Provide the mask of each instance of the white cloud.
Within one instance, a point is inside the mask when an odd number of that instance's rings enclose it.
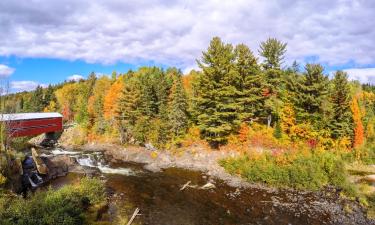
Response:
[[[12,92],[16,92],[29,91],[33,90],[38,86],[47,87],[47,85],[46,84],[42,84],[34,81],[11,81],[10,85],[11,91]]]
[[[343,70],[348,73],[350,81],[351,80],[357,80],[361,82],[362,83],[368,83],[375,84],[375,68],[352,68],[354,69],[349,69]]]
[[[14,55],[22,57],[49,57],[72,60],[80,59],[89,62],[112,63],[121,61],[130,63],[153,62],[185,68],[195,64],[195,60],[207,46],[212,36],[219,36],[227,42],[248,44],[256,54],[260,42],[271,36],[288,43],[287,62],[296,59],[303,62],[307,56],[318,56],[318,61],[334,65],[339,65],[351,62],[357,65],[375,64],[375,46],[372,42],[375,38],[374,21],[375,2],[371,0],[356,1],[352,0],[298,0],[271,0],[267,1],[245,0],[220,1],[216,0],[188,0],[173,0],[128,1],[110,0],[106,1],[96,0],[27,1],[1,0],[0,5],[0,56]]]
[[[78,81],[84,79],[84,77],[83,76],[78,74],[75,74],[70,76],[66,79],[69,81]]]
[[[14,73],[15,69],[3,64],[0,64],[0,78],[4,78],[8,77]]]
[[[197,66],[199,65],[192,65],[190,66],[186,66],[182,72],[184,73],[182,74],[186,74],[185,75],[189,73],[193,70],[200,71],[201,69]]]

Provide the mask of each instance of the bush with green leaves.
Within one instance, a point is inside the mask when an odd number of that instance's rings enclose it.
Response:
[[[279,157],[266,153],[257,158],[253,158],[248,156],[243,156],[239,158],[230,158],[220,161],[220,164],[228,171],[233,174],[235,173],[239,174],[243,177],[252,182],[262,182],[272,186],[281,187],[291,187],[301,189],[317,190],[327,185],[332,185],[344,189],[344,191],[350,195],[354,195],[355,191],[348,181],[345,173],[344,164],[342,160],[334,154],[330,152],[317,152],[308,153],[294,153],[293,154],[283,153],[282,157],[286,159],[282,162],[278,161]]]
[[[342,154],[342,157],[346,162],[351,163],[356,161],[363,164],[367,165],[371,165],[375,164],[375,143],[368,142],[370,143],[367,143],[361,147],[354,149],[351,151],[345,154]],[[359,159],[358,157],[359,155]]]
[[[97,204],[105,200],[104,186],[99,180],[95,179],[83,178],[79,185],[68,185],[58,190],[50,189],[46,191],[38,191],[29,198],[25,199],[21,198],[14,198],[4,197],[0,198],[0,218],[1,224],[7,225],[11,225],[15,224],[20,225],[48,225],[52,224],[71,225],[85,224],[85,218],[84,211],[91,205]]]

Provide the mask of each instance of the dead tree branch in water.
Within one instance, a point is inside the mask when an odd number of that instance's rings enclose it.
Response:
[[[138,209],[140,208],[136,208],[131,218],[127,224],[127,225],[131,225],[133,221],[137,215],[141,215],[139,214],[138,214],[140,210]]]
[[[192,182],[190,181],[189,181],[181,187],[180,190],[181,191],[188,187],[190,186],[188,185]]]

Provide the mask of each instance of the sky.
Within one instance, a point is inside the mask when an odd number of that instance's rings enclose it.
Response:
[[[288,66],[295,60],[302,65],[309,63],[320,63],[325,66],[327,75],[338,69],[347,71],[350,78],[366,83],[375,83],[375,0],[269,0],[265,1],[259,0],[163,0],[105,0],[0,0],[0,78],[9,83],[12,91],[31,90],[38,85],[54,84],[67,80],[87,77],[89,73],[110,74],[114,71],[121,72],[147,65],[154,65],[163,67],[174,66],[185,72],[197,68],[196,59],[199,59],[213,37],[218,35],[225,42],[235,44],[243,43],[248,45],[257,56],[260,43],[270,37],[274,37],[288,44],[284,66]]]

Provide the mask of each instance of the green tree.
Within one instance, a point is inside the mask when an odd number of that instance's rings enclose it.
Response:
[[[286,52],[286,48],[287,44],[280,41],[274,38],[270,38],[263,42],[261,43],[259,52],[261,56],[265,58],[263,65],[264,69],[268,70],[269,69],[280,69]]]
[[[341,71],[337,71],[334,76],[332,81],[333,85],[333,91],[331,94],[331,99],[333,110],[333,116],[331,125],[332,127],[332,133],[333,137],[337,138],[346,136],[347,137],[351,137],[353,134],[353,127],[352,114],[350,108],[350,88],[348,80],[348,76],[346,72]]]
[[[197,61],[199,66],[203,72],[198,78],[197,85],[197,95],[195,99],[198,113],[199,114],[197,119],[201,134],[213,147],[217,147],[221,144],[226,142],[228,136],[236,130],[240,123],[239,114],[239,108],[236,100],[237,94],[236,82],[238,81],[238,74],[235,70],[234,63],[235,57],[232,45],[223,43],[220,38],[216,37],[212,39],[212,40],[206,52],[203,52],[202,59]]]
[[[282,136],[282,131],[280,121],[277,121],[275,124],[275,126],[273,136],[278,139],[280,139]]]
[[[44,108],[44,98],[43,89],[42,87],[38,85],[34,92],[32,93],[30,101],[30,107],[33,112],[42,112]]]
[[[124,87],[121,93],[118,104],[118,111],[116,114],[119,116],[116,118],[119,131],[120,135],[120,139],[122,143],[128,142],[133,135],[134,137],[133,130],[139,117],[143,116],[139,109],[141,104],[140,97],[140,84],[137,78],[131,77],[126,77]]]
[[[237,85],[238,96],[237,96],[236,100],[239,105],[240,113],[240,118],[244,121],[248,121],[257,116],[259,116],[262,110],[264,102],[264,98],[262,95],[262,90],[264,86],[264,81],[263,76],[257,63],[257,60],[249,48],[245,44],[241,44],[236,46],[235,51],[235,68],[239,76],[239,79],[236,85]]]
[[[188,126],[188,114],[187,112],[188,108],[187,99],[184,87],[183,88],[181,75],[180,73],[176,75],[174,83],[171,90],[169,108],[169,122],[171,127],[171,131],[174,136],[179,136],[184,135],[186,131]]]
[[[46,88],[43,100],[43,108],[47,107],[50,103],[51,101],[55,101],[56,103],[56,97],[54,93],[54,87],[52,85],[48,85],[48,87]]]
[[[281,78],[283,78],[283,72],[281,68],[282,63],[285,56],[287,44],[280,41],[274,38],[270,38],[261,43],[259,53],[264,59],[263,64],[262,62],[263,71],[265,74],[265,87],[262,94],[266,97],[265,103],[264,114],[267,118],[268,126],[271,126],[272,118],[279,118],[279,112],[280,110],[278,106],[282,104],[280,102],[283,97],[282,92],[285,88],[285,80]]]
[[[108,89],[110,88],[111,84],[111,80],[107,76],[103,76],[96,80],[96,81],[94,86],[92,90],[92,94],[89,99],[88,106],[89,119],[90,119],[93,125],[93,131],[98,134],[103,134],[105,133],[107,124],[104,118],[104,97]]]
[[[324,124],[326,119],[325,114],[329,111],[326,106],[327,102],[328,91],[329,83],[328,77],[323,74],[324,68],[319,64],[307,64],[305,67],[306,72],[303,75],[300,83],[298,83],[297,89],[298,93],[295,97],[294,101],[297,111],[297,120],[302,123],[304,123],[308,121],[315,125],[316,128],[321,128]]]
[[[97,79],[96,75],[93,71],[89,76],[86,81],[80,83],[80,91],[78,96],[77,97],[77,103],[78,101],[77,108],[77,113],[75,118],[78,123],[83,125],[86,127],[88,126],[89,120],[88,105],[89,99],[92,94]]]
[[[160,69],[155,67],[151,68],[143,67],[138,71],[137,75],[137,79],[139,79],[139,82],[141,90],[140,94],[141,102],[140,110],[143,114],[149,116],[151,119],[151,117],[155,117],[158,115],[161,104],[159,100],[160,100],[160,96],[158,96],[156,85],[157,81],[159,80],[155,78],[162,75],[159,74],[163,73]],[[163,89],[163,87],[160,88]]]

